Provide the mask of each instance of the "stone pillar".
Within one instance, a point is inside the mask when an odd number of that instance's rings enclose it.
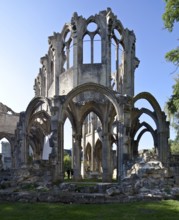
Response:
[[[81,134],[74,134],[73,137],[73,171],[74,171],[73,175],[73,179],[77,181],[81,180]]]
[[[85,147],[86,143],[85,134],[85,126],[83,123],[82,131],[83,129],[82,134],[83,134],[82,139],[83,142],[82,143],[83,155],[82,153],[83,163],[83,168],[82,173],[81,173],[83,178],[85,178],[86,172],[86,166],[85,162],[86,164],[85,153]]]
[[[92,143],[91,148],[91,165],[90,169],[93,171],[95,171],[95,162],[94,155],[95,141],[95,134],[94,123],[95,117],[93,113],[91,126],[92,136],[92,141],[91,145]]]
[[[63,131],[64,127],[63,123],[58,123],[58,121],[53,121],[53,127],[52,134],[49,141],[50,141],[50,146],[52,147],[52,151],[49,158],[50,161],[52,166],[53,181],[63,181],[64,177],[63,162],[64,153],[63,152]]]
[[[57,159],[58,159],[57,163],[58,171],[59,179],[62,180],[64,179],[64,123],[60,122],[58,126],[58,155]]]
[[[164,112],[162,112],[162,123],[160,127],[160,129],[157,134],[158,138],[159,156],[160,161],[166,166],[168,166],[169,160],[169,146],[168,142],[169,134],[169,122],[166,121],[166,117]]]
[[[168,139],[167,132],[160,132],[158,133],[159,139],[159,158],[162,163],[166,166],[167,166],[169,157],[169,152]]]
[[[22,156],[21,164],[26,165],[27,165],[28,155],[28,149],[29,151],[28,144],[28,135],[24,133],[22,135],[22,139],[20,141],[21,154]]]
[[[105,182],[110,182],[112,181],[112,177],[111,160],[111,147],[110,138],[111,134],[109,133],[103,133],[102,138],[102,167],[103,171],[102,176],[102,181]]]
[[[11,136],[10,140],[11,152],[11,168],[14,168],[15,166],[15,160],[14,153],[15,149],[14,151],[15,147],[15,140],[14,136]]]

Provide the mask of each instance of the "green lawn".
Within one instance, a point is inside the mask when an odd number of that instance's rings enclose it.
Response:
[[[70,204],[34,203],[0,203],[0,220],[62,220],[96,220],[179,220],[179,201],[167,200],[169,201],[153,202],[140,202],[120,204],[105,204],[91,205],[85,204],[81,205],[77,204]]]

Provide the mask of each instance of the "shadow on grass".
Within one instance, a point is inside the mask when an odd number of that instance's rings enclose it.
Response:
[[[58,219],[63,220],[83,220],[90,220],[88,219],[99,220],[133,220],[179,220],[179,201],[169,200],[168,201],[152,202],[141,202],[117,204],[89,204],[91,205],[83,204],[76,204],[38,203],[0,203],[0,219],[3,220],[36,220],[54,220]]]

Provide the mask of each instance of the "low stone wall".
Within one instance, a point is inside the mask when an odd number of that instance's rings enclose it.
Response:
[[[81,204],[94,204],[115,203],[133,202],[138,201],[158,201],[164,199],[175,199],[175,196],[169,195],[162,196],[160,195],[155,195],[144,193],[129,196],[129,195],[121,193],[117,194],[110,195],[106,192],[107,193],[85,193],[73,192],[53,191],[45,192],[33,191],[35,192],[29,191],[14,192],[8,191],[0,191],[0,202],[6,202],[4,201],[13,202],[47,202],[52,203],[56,202],[72,204],[72,203]],[[114,188],[112,190],[114,193]]]

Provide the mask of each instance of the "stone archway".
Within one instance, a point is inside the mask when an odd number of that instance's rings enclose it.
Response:
[[[52,120],[56,126],[54,130],[54,135],[56,132],[57,146],[56,144],[57,156],[57,164],[61,164],[60,160],[61,160],[63,153],[63,129],[64,119],[69,111],[70,107],[73,107],[73,111],[72,115],[77,116],[73,118],[76,126],[73,131],[74,144],[75,148],[74,153],[75,153],[74,158],[74,177],[79,178],[80,174],[80,163],[81,141],[81,134],[82,126],[81,122],[82,114],[82,110],[80,109],[86,108],[83,115],[87,113],[85,112],[91,111],[91,106],[88,106],[88,101],[82,104],[83,107],[79,108],[80,104],[73,104],[72,101],[76,96],[84,92],[88,91],[93,92],[97,92],[103,95],[104,99],[104,104],[108,100],[113,106],[116,112],[116,122],[123,124],[123,106],[127,98],[127,97],[122,96],[118,93],[113,91],[110,89],[98,84],[94,83],[85,83],[85,84],[78,86],[70,92],[65,96],[61,97],[55,97],[53,104],[54,104],[53,108],[57,110]],[[102,115],[103,133],[102,135],[103,139],[103,154],[102,159],[103,157],[103,181],[111,181],[112,176],[111,167],[111,128],[109,128],[109,125],[113,126],[112,125],[111,121],[106,120],[106,116],[104,119],[104,115],[107,115],[107,113]],[[121,138],[118,144],[118,155],[120,162],[118,170],[121,165],[123,156],[122,155],[122,149],[123,143]],[[63,170],[63,166],[58,165],[56,168],[56,172],[58,177],[62,176]],[[102,103],[99,103],[98,106],[102,105]],[[119,135],[122,135],[121,130]]]
[[[154,110],[154,112],[152,115],[149,110],[147,111],[144,109],[141,110],[141,113],[144,112],[152,116],[153,115],[154,115],[153,118],[155,122],[156,120],[157,132],[156,130],[157,138],[156,143],[158,147],[158,152],[159,158],[165,165],[166,164],[169,156],[169,149],[168,145],[169,131],[169,124],[170,123],[166,122],[166,117],[164,111],[163,113],[158,103],[154,97],[150,93],[146,92],[141,92],[143,93],[140,93],[133,98],[133,107],[137,100],[144,99],[148,101],[150,103]],[[140,116],[140,113],[139,114]]]
[[[150,125],[145,121],[141,123],[139,121],[140,115],[141,117],[144,113],[145,114],[151,118],[154,122],[156,126],[157,127],[158,127],[158,123],[155,112],[152,112],[151,110],[144,108],[139,109],[135,108],[135,114],[133,114],[131,132],[131,141],[132,139],[131,146],[131,152],[133,152],[132,155],[135,156],[138,154],[138,147],[139,141],[140,139],[145,132],[141,132],[139,136],[138,137],[141,137],[138,139],[137,137],[137,141],[134,140],[134,138],[136,134],[140,129],[143,125],[145,127],[146,131],[150,132],[153,138],[154,146],[156,149],[157,147],[158,149],[157,140],[157,131],[155,131],[151,125]],[[158,152],[158,150],[157,148],[157,152]]]
[[[29,146],[30,144],[34,153],[34,159],[37,160],[42,159],[42,154],[45,135],[51,134],[50,133],[50,114],[51,116],[50,110],[50,106],[51,104],[49,99],[48,98],[40,97],[34,97],[36,98],[32,99],[27,108],[25,112],[25,117],[23,122],[24,126],[25,138],[22,140],[24,141],[21,147],[23,150],[24,154],[22,160],[25,163],[29,162],[28,161],[29,150]]]
[[[156,132],[157,131],[154,131],[152,127],[147,123],[145,122],[141,122],[143,123],[140,123],[138,127],[137,126],[136,130],[134,134],[134,138],[135,137],[138,131],[143,127],[144,127],[140,132],[137,137],[135,141],[133,137],[133,139],[132,144],[133,148],[132,150],[134,158],[136,156],[138,156],[138,152],[139,142],[141,138],[145,132],[149,132],[152,136],[154,144],[154,147],[157,154],[158,155],[157,137]]]
[[[14,135],[10,134],[8,134],[1,132],[0,135],[0,170],[2,169],[4,170],[9,169],[13,167],[14,159],[13,149],[14,147]]]

